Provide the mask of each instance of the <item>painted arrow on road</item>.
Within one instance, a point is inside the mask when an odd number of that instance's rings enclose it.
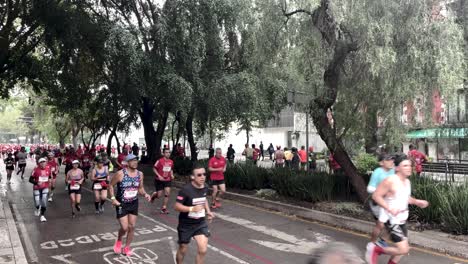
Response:
[[[254,242],[266,247],[276,250],[287,252],[291,252],[301,254],[310,254],[312,250],[316,248],[322,244],[327,243],[332,239],[328,236],[320,233],[315,232],[311,232],[315,237],[317,242],[313,242],[306,239],[300,239],[293,235],[268,227],[258,224],[249,220],[244,219],[221,214],[217,213],[216,216],[221,219],[225,221],[240,225],[244,227],[264,234],[287,242],[289,243],[284,243],[260,240],[250,239],[250,241]]]

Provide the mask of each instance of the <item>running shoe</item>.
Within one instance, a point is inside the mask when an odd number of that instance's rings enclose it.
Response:
[[[122,254],[123,254],[129,257],[133,254],[133,252],[130,247],[126,246],[128,247],[124,247],[123,251],[122,249]]]
[[[119,254],[122,253],[122,241],[116,240],[116,241],[113,248],[115,254]]]
[[[35,216],[40,216],[40,211],[41,213],[40,208],[38,208],[36,209],[35,210],[34,214],[35,212]]]
[[[96,214],[100,214],[100,210],[95,210],[95,214],[98,215]]]
[[[99,208],[100,213],[104,213],[104,206],[102,205],[100,205]]]
[[[217,203],[212,203],[212,204],[211,208],[214,209],[218,208],[216,204]]]
[[[53,198],[51,197],[49,197],[48,200],[48,202],[53,202]]]
[[[72,218],[75,218],[76,216],[76,215],[73,211],[72,213]]]
[[[221,203],[218,201],[215,202],[217,208],[221,208]]]
[[[41,223],[42,222],[46,222],[47,220],[44,215],[41,215],[40,218]]]
[[[161,214],[169,214],[169,210],[168,212],[167,208],[162,208],[160,211]]]
[[[379,237],[378,241],[375,243],[382,248],[388,247],[388,243],[380,237]]]
[[[366,257],[366,262],[369,264],[378,264],[378,256],[381,254],[378,252],[381,252],[382,248],[372,242],[370,242],[367,244],[365,257]]]

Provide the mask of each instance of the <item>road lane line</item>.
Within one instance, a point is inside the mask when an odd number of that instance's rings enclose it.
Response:
[[[24,243],[27,250],[27,254],[29,257],[31,262],[38,262],[38,258],[26,228],[23,220],[16,205],[12,203],[12,209],[16,217],[17,221],[20,231],[23,236]]]
[[[294,216],[295,215],[288,215],[281,212],[269,210],[261,208],[254,206],[248,205],[232,200],[227,200],[226,198],[225,202],[234,204],[243,207],[250,208],[262,212],[273,214],[290,219],[294,221],[300,221],[306,223],[310,223],[318,225],[323,227],[329,229],[340,232],[345,233],[364,238],[370,239],[369,235],[346,229],[329,225],[316,221],[309,220]],[[468,260],[466,259],[441,253],[434,251],[415,246],[410,243],[411,249],[417,251],[435,256],[443,257],[452,260],[456,261],[460,261],[464,263],[468,263]]]
[[[251,264],[230,254],[229,253],[215,247],[208,244],[208,248],[215,252],[216,252],[234,261],[241,264]],[[148,220],[158,224],[164,227],[177,233],[177,230],[161,222],[157,221],[150,217],[145,215],[146,214],[139,213],[139,215]],[[81,188],[91,193],[93,193],[93,191],[85,187],[83,187]],[[107,198],[105,199],[111,202],[113,202],[108,198]]]

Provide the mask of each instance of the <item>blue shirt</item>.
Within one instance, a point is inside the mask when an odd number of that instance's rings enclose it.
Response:
[[[382,167],[378,167],[380,168],[375,169],[371,176],[367,189],[368,193],[373,193],[376,189],[379,184],[388,177],[395,174],[395,173],[394,169],[390,169],[389,171],[385,171]]]

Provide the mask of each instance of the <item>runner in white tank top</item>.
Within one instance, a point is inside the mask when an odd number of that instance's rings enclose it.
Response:
[[[379,221],[384,222],[389,233],[394,246],[383,248],[371,242],[367,246],[366,259],[369,264],[377,264],[379,255],[384,254],[392,256],[387,264],[398,264],[402,256],[408,254],[409,250],[409,245],[407,237],[407,231],[406,222],[408,218],[408,204],[412,204],[425,209],[429,204],[426,200],[417,200],[411,196],[411,185],[408,179],[412,173],[412,164],[406,155],[402,154],[395,157],[395,168],[396,174],[385,179],[377,188],[372,197],[375,202],[382,207],[381,212],[379,217]]]

